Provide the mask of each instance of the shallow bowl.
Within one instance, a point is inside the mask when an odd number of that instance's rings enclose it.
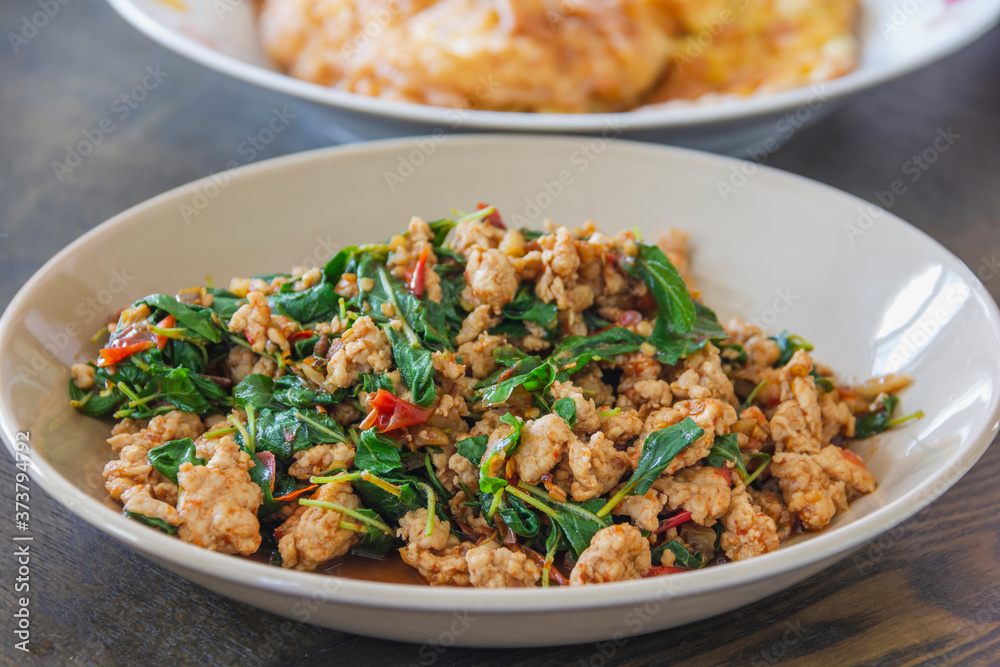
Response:
[[[276,159],[185,185],[128,210],[81,237],[40,269],[15,297],[0,321],[0,426],[11,453],[27,438],[32,479],[76,516],[174,572],[230,597],[309,623],[391,639],[488,646],[543,645],[589,641],[660,630],[725,612],[765,597],[812,575],[920,510],[958,480],[981,456],[997,432],[1000,409],[1000,317],[990,296],[964,264],[928,236],[890,214],[834,189],[775,170],[681,149],[582,138],[470,136],[449,138],[425,156],[408,140],[329,149]],[[917,380],[902,396],[904,410],[923,409],[927,417],[855,446],[881,484],[876,492],[857,500],[829,529],[752,560],[653,579],[584,587],[524,590],[477,590],[388,584],[289,571],[196,548],[125,517],[106,503],[100,470],[112,454],[105,442],[111,424],[79,415],[67,403],[68,366],[96,355],[89,339],[111,312],[140,297],[216,280],[320,263],[341,245],[384,238],[403,228],[413,214],[436,220],[454,207],[470,210],[480,201],[495,203],[510,225],[540,225],[544,216],[575,227],[590,218],[609,231],[636,226],[649,239],[670,225],[690,230],[695,274],[705,298],[724,320],[738,314],[776,332],[787,328],[814,343],[817,358],[834,366],[843,382],[901,370]]]

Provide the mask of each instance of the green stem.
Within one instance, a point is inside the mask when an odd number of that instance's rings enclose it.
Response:
[[[601,508],[596,514],[597,518],[602,518],[606,516],[625,496],[629,494],[639,480],[635,480],[624,487]]]
[[[744,485],[748,486],[760,475],[771,459],[770,455],[765,453],[758,453],[750,456],[750,460],[757,459],[763,459],[763,461],[744,481]]]
[[[459,218],[454,221],[456,226],[459,224],[470,221],[483,218],[495,212],[496,212],[496,207],[492,205],[485,208],[466,215]]]
[[[377,528],[386,534],[392,534],[391,529],[385,524],[379,521],[354,510],[335,503],[320,500],[304,499],[299,499],[299,505],[312,506],[335,511]]]
[[[421,346],[419,338],[406,320],[402,311],[399,306],[390,282],[387,271],[383,267],[379,267],[378,272],[379,276],[387,295],[388,300],[392,306],[395,315],[401,323],[404,331],[412,347],[416,348]]]
[[[362,471],[359,471],[351,473],[342,473],[332,476],[314,476],[310,477],[309,482],[315,484],[322,484],[348,481],[355,481],[361,479]]]
[[[425,454],[425,468],[429,474],[429,479],[437,494],[450,501],[453,496],[444,486],[438,478],[433,467],[430,453]]]
[[[494,494],[493,500],[486,514],[486,518],[489,522],[493,518],[498,508],[503,492],[503,487]]]
[[[252,446],[253,444],[249,434],[244,426],[234,415],[230,414],[227,419],[231,423],[232,423],[239,432],[244,442],[244,445],[252,457],[256,453]]]
[[[753,401],[756,396],[763,388],[772,381],[769,379],[765,379],[758,384],[747,397],[741,406],[741,410],[746,409],[751,406]]]
[[[296,411],[296,416],[323,433],[334,439],[335,442],[347,442],[342,435],[326,427],[302,412]]]
[[[427,523],[425,531],[425,536],[429,537],[433,535],[435,508],[435,504],[436,500],[434,491],[428,484],[420,483],[420,485],[424,490],[428,497],[427,512]]]
[[[251,440],[251,451],[256,452],[256,432],[255,411],[253,405],[248,404],[245,409],[248,419],[248,424],[247,424],[249,436]]]
[[[909,415],[894,419],[890,419],[886,424],[890,427],[898,425],[914,419],[921,419],[925,416],[923,410],[919,410]]]
[[[523,501],[535,507],[547,515],[551,518],[555,519],[559,516],[552,508],[534,497],[518,488],[507,486],[506,490]]]

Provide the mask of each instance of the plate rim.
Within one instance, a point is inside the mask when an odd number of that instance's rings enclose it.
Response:
[[[316,596],[317,581],[332,581],[331,602],[389,609],[449,612],[457,609],[495,613],[509,613],[620,606],[656,600],[662,592],[671,597],[689,597],[763,580],[842,555],[910,518],[953,486],[984,454],[1000,429],[1000,390],[986,411],[991,415],[974,429],[939,469],[918,486],[865,517],[768,554],[709,570],[681,573],[658,581],[655,587],[646,580],[553,589],[470,589],[376,582],[274,568],[261,563],[208,551],[152,530],[126,518],[77,488],[40,457],[31,456],[31,478],[61,505],[127,547],[197,574],[281,595]],[[33,289],[66,257],[126,224],[136,215],[182,201],[218,176],[213,174],[169,190],[126,209],[78,237],[39,268],[20,288],[0,318],[0,353],[9,348],[19,314],[29,306]],[[273,158],[237,168],[234,179],[319,161],[349,159],[355,153],[397,152],[412,145],[413,136],[352,145],[322,148]],[[965,263],[931,236],[886,210],[879,221],[934,245],[944,263],[962,277],[984,309],[994,336],[1000,341],[1000,308],[978,278]],[[670,160],[702,162],[720,166],[746,164],[743,160],[688,149],[617,139],[609,149],[661,155]],[[469,134],[449,138],[448,144],[460,147],[479,144],[502,144],[505,150],[518,150],[512,144],[537,146],[540,142],[578,146],[579,137],[523,135]],[[769,178],[789,182],[789,186],[854,200],[856,204],[874,206],[870,202],[817,181],[764,165],[756,165]],[[11,455],[17,431],[14,416],[6,401],[0,400],[0,432]],[[0,383],[10,381],[0,365]]]

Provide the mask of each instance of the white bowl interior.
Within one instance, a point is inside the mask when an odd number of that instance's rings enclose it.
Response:
[[[856,447],[881,483],[878,491],[857,501],[830,529],[757,559],[671,577],[671,595],[690,596],[727,586],[731,608],[772,592],[908,517],[952,485],[981,455],[997,431],[1000,367],[1000,319],[991,297],[962,263],[927,236],[888,213],[822,185],[760,166],[737,191],[720,196],[720,183],[730,183],[742,162],[672,149],[592,138],[453,137],[426,155],[410,141],[394,141],[283,158],[200,181],[142,204],[87,234],[43,267],[16,297],[0,321],[0,421],[9,444],[17,431],[30,431],[34,474],[41,485],[71,510],[130,546],[227,590],[259,591],[247,599],[280,610],[267,596],[306,594],[320,578],[207,552],[166,537],[105,507],[100,470],[109,458],[108,423],[83,417],[67,405],[68,365],[93,357],[97,347],[88,341],[109,313],[139,297],[204,283],[207,273],[221,286],[231,278],[323,261],[341,245],[383,238],[403,228],[412,214],[435,220],[455,207],[471,210],[480,200],[496,204],[509,224],[539,226],[545,217],[574,227],[591,218],[608,231],[637,226],[649,239],[671,225],[690,231],[695,272],[709,304],[725,319],[738,314],[776,332],[786,328],[814,343],[817,358],[832,365],[845,380],[902,370],[917,382],[901,396],[904,411],[923,409],[928,416]],[[335,599],[382,607],[446,610],[476,606],[496,612],[599,607],[645,599],[651,588],[641,581],[571,590],[503,591],[438,590],[346,580],[338,584]],[[695,603],[652,629],[715,613]],[[420,163],[401,183],[386,178],[420,154]],[[569,641],[548,626],[538,643]],[[312,621],[351,628],[342,616]]]

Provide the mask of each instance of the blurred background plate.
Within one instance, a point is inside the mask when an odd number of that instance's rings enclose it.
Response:
[[[256,22],[257,3],[251,0],[107,0],[136,29],[165,46],[201,64],[256,85],[329,106],[331,122],[339,127],[329,133],[338,142],[427,134],[436,130],[581,133],[645,140],[734,154],[771,139],[775,147],[791,136],[782,123],[798,128],[823,116],[847,96],[902,75],[948,55],[986,33],[1000,19],[1000,0],[862,0],[860,68],[842,77],[813,86],[746,98],[700,103],[674,103],[669,107],[611,114],[541,114],[464,110],[460,114],[444,108],[387,100],[336,90],[290,77],[278,71],[265,54],[259,40]]]

